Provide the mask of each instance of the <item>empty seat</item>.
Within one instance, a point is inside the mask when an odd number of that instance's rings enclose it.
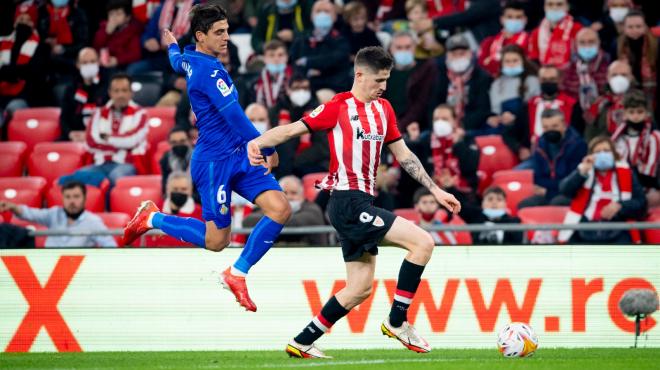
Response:
[[[518,204],[523,200],[533,195],[534,195],[534,184],[525,182],[513,181],[509,181],[509,182],[498,184],[506,194],[506,198],[507,206],[512,216],[516,215],[518,211]]]
[[[46,107],[42,108],[28,108],[15,111],[8,127],[8,135],[9,141],[21,141],[26,143],[29,150],[38,143],[43,142],[49,142],[57,140],[61,136],[60,125],[60,117],[61,109],[58,107]]]
[[[85,210],[93,212],[103,212],[105,209],[105,192],[101,188],[90,185],[86,185],[86,197]],[[57,184],[57,180],[55,180],[46,195],[46,202],[48,207],[56,206],[61,206],[63,203],[63,197],[61,191],[61,187]]]
[[[562,224],[569,207],[561,206],[538,206],[536,207],[527,207],[522,209],[518,212],[518,216],[523,224]],[[558,230],[544,231],[532,231],[528,231],[527,237],[531,242],[536,244],[547,243],[555,243],[558,235]]]
[[[9,142],[0,142],[0,177],[15,177],[22,176],[26,153],[27,151],[27,146],[24,142],[14,141]]]
[[[143,200],[151,200],[158,204],[161,200],[161,177],[157,175],[144,175],[142,176],[132,176],[121,178],[117,181],[116,186],[111,190],[110,206],[112,212],[121,212],[133,215]]]
[[[58,142],[56,143],[42,143],[36,144],[28,160],[28,174],[31,176],[39,176],[44,177],[49,184],[54,180],[62,176],[70,174],[83,166],[86,152],[84,145],[82,143],[66,142]]]
[[[319,172],[317,173],[312,173],[305,175],[302,179],[305,199],[312,202],[315,200],[320,190],[315,185],[317,181],[321,181],[329,174],[326,172]]]
[[[505,184],[510,182],[515,181],[522,183],[533,183],[533,170],[501,170],[494,173],[493,177],[492,186]]]
[[[100,217],[103,222],[108,229],[123,229],[130,220],[132,218],[128,214],[119,212],[100,212],[95,214]],[[113,236],[119,246],[121,246],[122,240],[122,236],[120,235]],[[135,243],[139,243],[139,240],[135,242]]]
[[[131,89],[133,93],[133,100],[141,106],[146,107],[154,106],[161,97],[161,95],[163,80],[162,74],[158,73],[147,73],[133,76],[133,81],[131,85]]]
[[[500,135],[490,135],[488,136],[480,136],[475,138],[476,143],[480,149],[479,170],[485,172],[489,177],[499,170],[510,170],[518,163],[518,159],[510,149],[506,145]]]
[[[161,175],[162,173],[160,165],[160,161],[166,152],[170,150],[170,146],[168,141],[160,141],[156,147],[151,156],[151,161],[150,165],[151,173],[154,174]]]
[[[152,107],[150,108],[145,108],[147,115],[147,122],[149,129],[147,136],[147,140],[151,146],[155,146],[163,140],[167,140],[169,131],[175,126],[175,115],[176,107]]]
[[[0,178],[0,200],[9,201],[18,204],[23,204],[32,207],[40,208],[42,206],[45,189],[47,183],[45,179],[41,177],[9,177],[7,178]]]

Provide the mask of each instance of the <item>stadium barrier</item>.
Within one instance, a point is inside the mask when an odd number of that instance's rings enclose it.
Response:
[[[194,249],[88,249],[0,250],[0,345],[5,352],[53,351],[249,350],[268,349],[282,350],[288,340],[304,326],[330,296],[344,286],[345,269],[339,248],[275,248],[253,269],[248,282],[259,311],[249,314],[238,306],[230,293],[221,289],[218,280],[219,272],[238,256],[239,250],[232,249],[217,253]],[[541,347],[630,347],[633,342],[634,321],[620,314],[617,303],[627,290],[637,288],[656,289],[660,283],[660,246],[602,246],[597,248],[577,246],[485,246],[438,248],[428,266],[408,316],[435,348],[495,348],[496,332],[510,321],[529,322],[539,335]],[[320,340],[319,345],[325,348],[400,348],[400,344],[381,335],[378,325],[388,314],[404,252],[396,248],[381,247],[371,297],[334,326],[331,333]],[[643,347],[660,347],[660,330],[654,317],[642,321],[644,332],[639,344]]]

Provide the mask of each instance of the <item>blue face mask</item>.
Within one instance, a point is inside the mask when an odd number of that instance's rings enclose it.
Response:
[[[319,12],[314,15],[312,20],[315,28],[316,29],[324,33],[329,32],[333,25],[333,21],[331,15],[325,12]]]
[[[545,13],[545,18],[551,22],[556,23],[563,19],[566,15],[567,14],[565,10],[547,10]]]
[[[504,22],[504,30],[509,33],[512,34],[516,34],[523,31],[526,25],[524,21],[523,20],[515,19],[505,19]]]
[[[288,10],[296,6],[297,4],[297,0],[293,0],[289,2],[288,3],[282,0],[277,0],[276,3],[277,8],[281,10]]]
[[[613,168],[615,163],[614,156],[612,152],[598,152],[594,154],[594,168],[597,170],[608,170]]]
[[[522,74],[524,70],[522,65],[519,65],[511,67],[507,66],[503,66],[502,69],[502,74],[505,76],[510,77],[514,77],[518,76]]]
[[[599,50],[598,46],[591,46],[587,47],[578,47],[577,52],[580,58],[585,61],[590,61],[594,59],[598,54]]]
[[[413,63],[414,61],[414,54],[410,51],[397,51],[393,53],[393,57],[396,64],[400,66],[407,66]]]
[[[266,66],[267,71],[272,74],[278,74],[284,72],[285,68],[286,68],[286,64],[282,63],[275,64],[271,63],[266,63],[265,68]]]
[[[51,0],[53,6],[57,8],[63,7],[69,4],[69,0]]]
[[[502,217],[506,214],[506,210],[504,209],[498,209],[486,208],[481,212],[489,219],[498,219]]]

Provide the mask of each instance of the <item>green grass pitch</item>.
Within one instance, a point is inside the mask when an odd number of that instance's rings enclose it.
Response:
[[[238,351],[216,352],[109,352],[62,354],[52,353],[0,354],[0,369],[278,369],[321,368],[367,370],[402,369],[440,369],[444,370],[461,369],[482,369],[487,370],[508,369],[543,369],[552,370],[569,369],[586,370],[625,369],[660,369],[660,349],[547,349],[541,348],[533,357],[521,359],[508,359],[501,357],[496,350],[481,350],[471,349],[461,350],[435,349],[430,353],[421,355],[403,350],[329,350],[325,352],[335,358],[331,360],[309,360],[289,359],[283,351]]]

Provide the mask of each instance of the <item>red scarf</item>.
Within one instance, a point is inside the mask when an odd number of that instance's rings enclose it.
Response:
[[[190,27],[189,16],[190,11],[193,5],[193,0],[186,0],[178,7],[176,5],[176,0],[165,0],[162,6],[159,21],[159,30],[170,29],[176,38],[178,39],[184,36],[188,31]],[[177,11],[176,18],[174,18],[174,13],[176,7]]]
[[[133,0],[132,3],[133,9],[132,14],[135,19],[142,23],[147,23],[151,17],[156,8],[160,6],[161,0]]]
[[[464,115],[464,108],[468,101],[467,82],[471,79],[474,67],[470,67],[467,71],[461,74],[458,74],[448,69],[447,71],[450,84],[448,89],[447,102],[454,107],[455,113],[458,121],[462,122]]]
[[[647,96],[652,97],[656,97],[656,76],[657,72],[655,69],[655,65],[649,62],[648,51],[649,53],[650,42],[658,42],[656,38],[646,35],[644,38],[644,43],[642,47],[641,68],[641,72],[642,82],[641,80],[642,89]],[[621,59],[627,61],[632,66],[634,65],[629,57],[633,54],[627,44],[619,54]],[[653,109],[657,103],[657,99],[652,99]]]
[[[650,119],[647,119],[644,129],[639,134],[635,147],[631,147],[632,143],[629,135],[625,135],[628,128],[625,124],[619,126],[610,139],[616,144],[617,150],[622,157],[627,159],[631,166],[635,166],[640,174],[652,177],[657,176],[658,162],[660,155],[660,132],[656,130],[652,130],[652,124]]]
[[[607,129],[610,134],[614,133],[619,126],[625,126],[624,109],[622,102],[623,100],[623,95],[618,95],[611,93],[607,93],[597,99],[589,109],[589,111],[592,116],[597,118],[600,113],[606,108]]]
[[[457,188],[463,191],[469,191],[469,185],[461,173],[459,162],[459,158],[453,154],[453,149],[454,141],[451,135],[444,137],[439,137],[432,133],[430,140],[434,170],[434,174],[436,175],[440,174],[442,170],[448,170],[450,175],[458,177],[458,184],[455,184]]]
[[[565,118],[565,122],[569,123],[572,113],[573,107],[576,101],[571,97],[563,93],[560,93],[555,100],[544,100],[542,96],[537,96],[529,100],[528,104],[530,131],[530,136],[532,143],[535,143],[537,139],[541,136],[543,132],[541,122],[541,114],[547,109],[560,109],[564,114]]]
[[[523,48],[523,50],[526,50],[528,45],[529,39],[529,34],[524,31],[517,34],[511,36],[507,38],[503,32],[501,32],[495,36],[492,42],[488,51],[484,50],[481,52],[488,52],[488,56],[484,60],[484,65],[487,66],[494,62],[497,66],[497,70],[499,70],[499,65],[501,58],[501,49],[505,46],[515,44]]]
[[[551,29],[551,23],[546,19],[543,20],[537,30],[537,40],[536,40],[538,51],[538,58],[542,65],[554,65],[561,68],[567,65],[570,61],[574,40],[574,35],[580,27],[579,23],[575,23],[572,16],[568,15],[555,25],[554,29]]]
[[[49,31],[49,36],[55,37],[58,45],[69,45],[73,43],[72,33],[67,19],[70,13],[69,5],[59,8],[57,8],[48,3],[47,8],[49,15],[50,26]]]
[[[454,14],[459,12],[463,12],[465,9],[469,7],[469,1],[463,0],[426,0],[427,5],[428,15],[431,19],[432,18]]]
[[[612,202],[620,202],[632,199],[632,172],[627,163],[620,161],[615,164],[615,169],[609,170],[604,173],[598,172],[592,169],[583,185],[578,191],[571,203],[569,210],[564,219],[564,224],[579,224],[583,216],[590,221],[600,221],[602,209]],[[561,230],[558,237],[559,242],[564,243],[568,241],[573,234],[573,230]]]
[[[279,97],[285,90],[284,86],[287,86],[292,74],[292,70],[291,67],[287,66],[284,72],[273,78],[265,67],[262,71],[261,76],[256,85],[256,101],[264,105],[269,109],[276,105]]]
[[[34,55],[40,40],[37,32],[34,29],[30,36],[22,45],[19,50],[19,54],[16,60],[16,65],[23,65],[28,64]],[[0,37],[0,67],[12,64],[12,51],[15,41],[15,32],[12,32],[10,35]],[[8,82],[4,81],[0,82],[0,95],[5,96],[17,96],[23,89],[25,85],[25,80],[20,80],[17,82]]]

